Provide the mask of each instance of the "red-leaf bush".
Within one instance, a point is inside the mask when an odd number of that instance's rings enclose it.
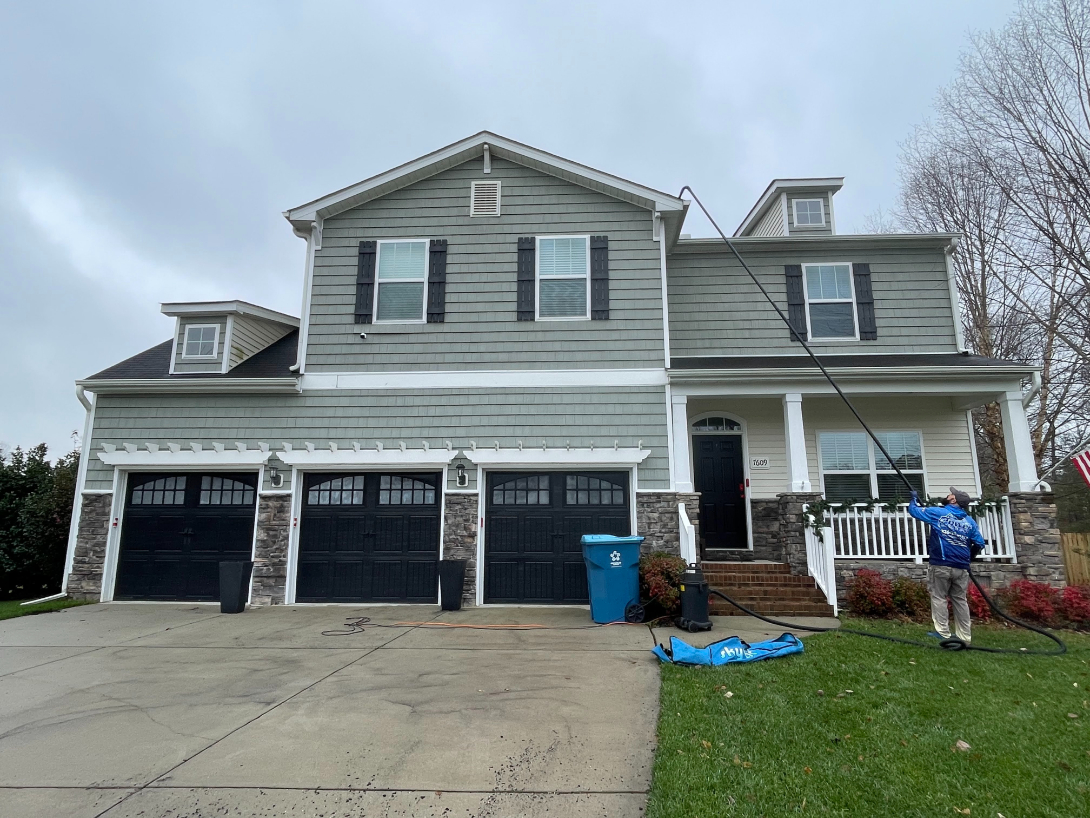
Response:
[[[930,612],[930,597],[926,585],[906,577],[898,577],[892,581],[892,602],[897,611],[907,617],[914,619],[921,619],[927,617]]]
[[[680,613],[680,595],[679,588],[681,576],[687,568],[685,561],[680,557],[663,552],[655,552],[641,556],[639,564],[640,589],[641,599],[652,603],[648,612],[650,618],[666,615],[674,616]]]
[[[969,608],[972,620],[985,621],[990,621],[992,613],[988,604],[975,585],[970,584],[968,591],[967,598]]]
[[[1063,619],[1077,626],[1090,626],[1090,587],[1084,586],[1067,586],[1061,593],[1058,608],[1058,612]]]
[[[849,606],[854,613],[864,616],[883,617],[892,615],[896,610],[893,599],[893,587],[891,582],[883,578],[879,572],[868,569],[860,569],[849,583],[847,597]]]
[[[1059,592],[1047,584],[1023,579],[1012,581],[1009,587],[1000,593],[1004,606],[1005,612],[1015,617],[1041,623],[1051,623],[1056,617],[1056,609],[1061,598]]]

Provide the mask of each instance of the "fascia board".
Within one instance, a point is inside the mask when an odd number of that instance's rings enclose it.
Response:
[[[812,190],[816,192],[823,192],[827,191],[834,194],[843,187],[844,177],[829,177],[827,178],[774,179],[769,185],[734,233],[734,237],[739,237],[759,220],[772,202],[783,192],[806,192]],[[788,226],[784,225],[785,231]]]
[[[217,302],[170,302],[161,304],[161,313],[173,317],[182,316],[242,315],[255,317],[274,322],[298,327],[301,322],[298,318],[246,302],[236,300]]]
[[[220,376],[216,378],[127,379],[78,380],[75,384],[98,394],[140,393],[144,394],[161,393],[300,393],[299,378],[241,378],[233,379]]]
[[[488,144],[493,154],[525,164],[540,164],[540,169],[551,168],[555,175],[569,174],[573,177],[584,180],[584,185],[606,192],[611,189],[645,201],[660,211],[682,211],[683,207],[681,200],[667,194],[559,157],[489,132],[482,132],[468,138],[345,188],[284,212],[285,218],[297,228],[302,229],[319,218],[328,218],[370,200],[416,182],[482,154],[484,145]]]
[[[896,367],[826,367],[835,379],[853,381],[891,379],[937,379],[945,381],[951,379],[961,380],[1024,377],[1041,368],[1028,366],[952,367],[946,366]],[[670,383],[716,380],[747,381],[760,381],[790,379],[810,379],[828,382],[817,368],[793,368],[669,370]]]
[[[456,455],[455,451],[443,449],[429,450],[403,450],[399,449],[365,450],[339,449],[335,451],[327,449],[308,451],[304,449],[291,449],[293,450],[276,452],[276,457],[287,465],[305,467],[339,467],[370,466],[399,467],[412,466],[441,468],[449,464]]]
[[[531,466],[572,466],[581,465],[601,467],[629,468],[642,462],[650,455],[650,450],[640,449],[612,449],[608,448],[596,449],[534,449],[521,450],[501,449],[481,449],[463,452],[466,458],[476,465],[495,467],[521,468]]]
[[[839,248],[854,249],[867,245],[879,247],[884,246],[903,248],[907,246],[943,249],[961,238],[961,233],[922,233],[916,234],[810,235],[806,236],[747,237],[732,237],[731,241],[741,252],[743,248],[754,251],[778,251],[815,248],[834,250]],[[673,253],[695,252],[705,253],[718,248],[730,253],[725,244],[720,238],[699,238],[679,241],[673,249]]]
[[[192,467],[235,466],[259,466],[265,464],[272,453],[271,451],[249,450],[245,451],[229,450],[218,452],[213,449],[196,452],[188,450],[176,452],[167,450],[130,452],[122,450],[96,452],[96,456],[104,463],[111,466],[157,467],[167,469]]]

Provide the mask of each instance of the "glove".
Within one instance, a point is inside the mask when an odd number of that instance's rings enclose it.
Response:
[[[910,496],[913,503],[919,504],[919,499],[917,491],[914,490],[910,492]]]

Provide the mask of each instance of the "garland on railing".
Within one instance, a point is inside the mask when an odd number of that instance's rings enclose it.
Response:
[[[814,531],[819,541],[823,542],[823,531],[826,512],[854,507],[866,513],[873,512],[875,508],[880,508],[890,513],[895,513],[907,503],[899,499],[882,500],[873,498],[838,500],[833,501],[823,498],[807,504],[807,510],[803,513],[806,518],[805,527],[810,528]],[[972,504],[967,513],[975,520],[979,519],[991,510],[997,511],[1005,498],[982,498]],[[945,505],[944,498],[935,498],[927,497],[920,505],[927,507],[938,507]]]

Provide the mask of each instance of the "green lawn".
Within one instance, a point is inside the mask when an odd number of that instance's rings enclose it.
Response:
[[[71,599],[60,599],[49,602],[27,606],[22,606],[19,600],[0,601],[0,621],[21,616],[50,612],[87,603]]]
[[[823,634],[805,638],[805,654],[752,664],[710,668],[663,666],[658,746],[648,818],[712,816],[775,816],[805,814],[868,816],[1058,816],[1090,816],[1090,637],[1064,633],[1070,652],[1062,657],[947,653],[846,635]],[[973,641],[986,645],[1048,648],[1052,643],[1029,632],[976,627]],[[925,639],[922,626],[855,620],[848,626]],[[953,749],[960,739],[972,749]]]

